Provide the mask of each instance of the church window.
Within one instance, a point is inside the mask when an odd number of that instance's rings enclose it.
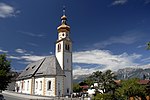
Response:
[[[58,83],[58,93],[60,97],[60,83]]]
[[[36,89],[38,89],[38,81],[36,81]]]
[[[65,48],[68,52],[70,48],[68,44],[66,44],[65,47]]]
[[[69,44],[68,46],[68,52],[70,49]]]
[[[29,81],[27,81],[27,92],[29,89]]]
[[[23,86],[24,91],[25,90],[25,80],[23,84],[24,84]]]
[[[65,45],[65,49],[67,50],[67,45]]]
[[[69,88],[67,88],[67,93],[69,93]]]
[[[24,87],[25,84],[25,81],[22,81],[22,89],[24,90],[25,85]]]
[[[48,81],[47,88],[47,90],[51,90],[51,81]]]
[[[61,44],[60,45],[59,43],[57,48],[59,53],[61,50]]]
[[[42,90],[42,81],[40,81],[40,90]]]

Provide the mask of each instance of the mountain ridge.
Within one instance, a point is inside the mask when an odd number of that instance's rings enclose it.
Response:
[[[129,67],[131,68],[125,68],[117,70],[119,71],[113,72],[117,75],[117,79],[119,80],[123,80],[133,78],[146,79],[150,79],[150,68],[133,68]],[[82,81],[87,77],[91,75],[89,74],[87,75],[74,75],[73,80],[73,82],[77,83]]]

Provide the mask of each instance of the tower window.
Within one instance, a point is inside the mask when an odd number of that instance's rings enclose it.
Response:
[[[70,50],[69,44],[68,46],[68,50]]]
[[[59,43],[57,48],[59,53],[61,50],[61,44],[60,45]]]
[[[65,46],[65,49],[69,51],[70,49],[69,45],[67,43]]]

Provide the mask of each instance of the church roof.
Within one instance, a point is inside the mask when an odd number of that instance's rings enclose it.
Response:
[[[58,62],[56,57],[54,55],[52,56],[48,56],[43,59],[40,60],[29,64],[18,77],[17,79],[20,80],[18,79],[23,79],[32,77],[41,76],[53,76],[60,75],[64,75],[64,73]]]

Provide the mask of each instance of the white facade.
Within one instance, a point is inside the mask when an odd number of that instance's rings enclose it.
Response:
[[[67,22],[67,18],[64,14],[61,18],[62,20],[62,25],[61,25],[57,28],[58,30],[58,39],[56,43],[56,48],[55,52],[56,54],[56,58],[57,58],[59,63],[61,67],[64,71],[65,76],[64,79],[64,95],[70,95],[72,92],[72,42],[69,36],[70,36],[70,26],[67,25],[66,20]]]
[[[64,15],[61,17],[62,23],[57,29],[58,29],[58,39],[56,43],[55,54],[55,56],[51,57],[46,57],[46,58],[41,60],[34,63],[29,64],[26,68],[21,74],[16,82],[16,92],[24,93],[29,94],[37,95],[50,96],[63,96],[70,95],[72,92],[72,42],[69,36],[70,36],[70,25],[69,27],[66,23],[67,19],[65,15]]]
[[[16,83],[18,87],[18,91],[16,87],[16,90],[14,91],[22,93],[31,94],[31,83],[32,79],[24,79],[26,80],[17,81]]]
[[[34,80],[34,85],[32,79],[29,79],[18,81],[15,83],[17,84],[19,88],[17,92],[17,88],[16,91],[16,92],[28,94],[40,95],[49,96],[63,96],[64,94],[64,90],[63,92],[64,85],[63,87],[64,83],[63,82],[64,76],[55,76],[57,77],[49,76],[46,77],[42,77],[36,78]],[[33,90],[33,94],[32,92]]]

